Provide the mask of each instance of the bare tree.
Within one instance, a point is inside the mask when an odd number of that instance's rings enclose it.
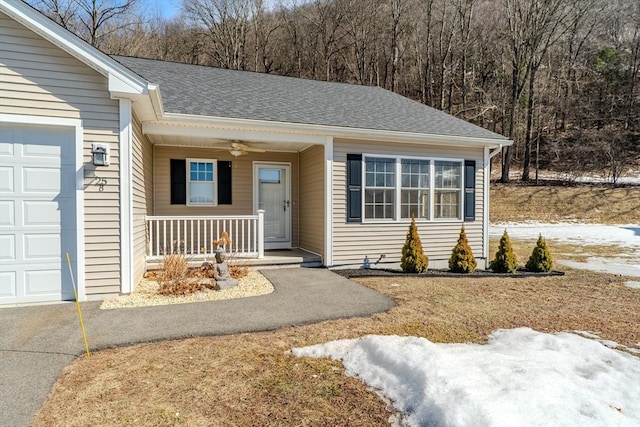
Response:
[[[38,8],[45,14],[76,34],[95,47],[101,47],[105,38],[131,26],[140,20],[137,9],[138,0],[39,0],[33,2],[34,7]]]

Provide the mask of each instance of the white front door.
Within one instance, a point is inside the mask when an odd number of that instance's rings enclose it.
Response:
[[[291,212],[290,189],[290,165],[282,163],[256,163],[254,165],[254,208],[264,210],[264,227],[265,249],[291,248]]]
[[[73,129],[1,124],[0,129],[0,304],[43,301],[56,301],[73,298],[73,291],[64,255],[68,252],[72,259],[76,259],[75,146],[75,138]]]

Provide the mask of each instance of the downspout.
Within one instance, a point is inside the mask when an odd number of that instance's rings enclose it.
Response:
[[[484,199],[483,232],[483,255],[485,259],[485,269],[488,269],[490,260],[489,259],[489,209],[490,187],[490,178],[491,166],[490,168],[491,159],[501,152],[504,144],[499,144],[495,149],[484,148],[484,170],[485,168],[484,177],[484,192],[485,196]]]

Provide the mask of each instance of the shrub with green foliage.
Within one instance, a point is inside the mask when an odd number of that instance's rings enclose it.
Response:
[[[532,252],[531,256],[525,266],[527,270],[534,272],[547,272],[552,269],[553,263],[549,249],[544,238],[540,234],[535,247]]]
[[[428,257],[424,254],[420,238],[418,234],[417,228],[414,217],[412,216],[411,224],[402,251],[401,267],[404,272],[413,273],[422,273],[427,271],[428,265]]]
[[[490,269],[499,273],[515,272],[518,266],[517,258],[513,250],[506,230],[505,230],[500,240],[499,247],[494,259],[490,263]]]
[[[461,229],[457,243],[453,249],[449,262],[449,268],[452,272],[461,273],[472,273],[477,267],[477,263],[471,249],[465,232],[464,224]]]

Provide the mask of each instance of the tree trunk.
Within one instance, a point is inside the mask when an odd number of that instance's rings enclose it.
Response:
[[[525,137],[524,157],[522,177],[522,181],[528,182],[530,178],[530,168],[532,147],[531,144],[531,136],[533,115],[534,103],[534,85],[537,68],[532,66],[529,75],[529,96],[527,106],[527,113]]]

